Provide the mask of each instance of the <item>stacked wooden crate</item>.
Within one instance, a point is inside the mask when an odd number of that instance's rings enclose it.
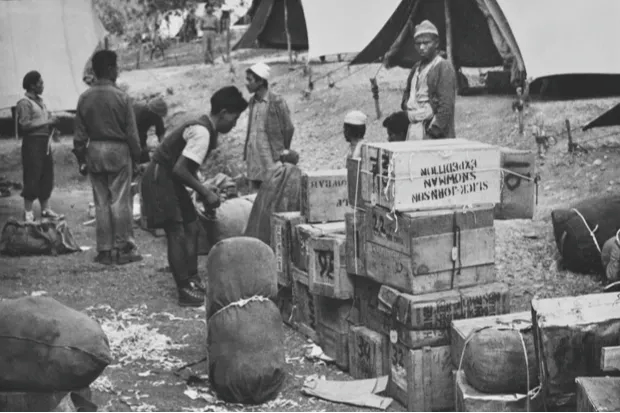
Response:
[[[353,311],[353,300],[354,288],[345,266],[345,248],[346,240],[344,219],[348,206],[346,169],[304,172],[302,176],[301,195],[301,211],[294,213],[286,213],[274,214],[272,218],[272,244],[278,263],[278,281],[284,289],[291,288],[293,313],[290,324],[303,334],[321,346],[326,355],[334,359],[337,365],[343,369],[348,369],[348,344],[349,322],[356,317]]]
[[[454,408],[454,383],[449,330],[453,320],[509,313],[509,296],[507,286],[496,282],[495,259],[494,204],[500,202],[500,149],[492,146],[460,139],[448,140],[389,143],[369,143],[363,145],[361,161],[349,161],[349,200],[355,210],[346,215],[347,235],[347,270],[354,275],[355,299],[358,304],[361,327],[352,330],[351,337],[362,335],[371,345],[360,346],[357,352],[362,353],[381,345],[389,347],[375,351],[383,360],[372,364],[375,375],[390,374],[388,393],[410,410],[438,410]],[[362,367],[353,366],[353,356],[351,370],[361,376],[368,376],[368,362]]]

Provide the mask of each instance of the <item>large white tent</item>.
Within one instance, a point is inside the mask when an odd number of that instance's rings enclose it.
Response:
[[[400,2],[399,0],[301,0],[305,18],[308,36],[308,57],[313,58],[337,54],[356,53],[362,50],[375,36],[388,20]]]
[[[84,66],[98,44],[105,37],[105,31],[93,8],[91,0],[0,0],[0,108],[12,107],[23,96],[22,81],[24,75],[32,69],[40,72],[45,82],[44,98],[49,110],[74,110],[80,93],[87,87],[82,80]]]
[[[541,0],[525,4],[520,0],[497,0],[511,28],[524,62],[528,78],[534,79],[554,75],[581,74],[620,74],[620,55],[616,50],[615,42],[620,38],[620,0]]]

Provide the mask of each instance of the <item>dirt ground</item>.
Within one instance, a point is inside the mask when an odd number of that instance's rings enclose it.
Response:
[[[52,200],[53,207],[66,215],[77,242],[90,250],[60,257],[0,257],[0,298],[11,298],[34,294],[46,294],[74,308],[85,311],[100,321],[110,339],[115,361],[93,385],[94,400],[101,410],[168,411],[360,411],[354,407],[326,402],[302,395],[300,391],[305,378],[314,374],[336,380],[349,380],[349,376],[331,367],[303,359],[307,340],[287,327],[286,352],[289,377],[280,397],[273,402],[253,407],[223,404],[217,400],[200,379],[207,371],[203,362],[174,373],[178,367],[201,360],[205,353],[205,310],[178,308],[172,276],[166,272],[165,240],[136,228],[136,235],[140,250],[145,257],[142,262],[116,268],[104,267],[93,263],[95,242],[93,226],[84,226],[92,196],[88,182],[77,173],[77,166],[71,152],[71,136],[66,136],[55,147],[56,187]],[[550,211],[587,197],[616,191],[620,188],[618,175],[620,155],[614,129],[584,133],[575,131],[572,137],[590,149],[588,154],[568,155],[566,135],[560,135],[545,160],[538,165],[541,181],[536,215],[534,220],[496,221],[496,257],[498,278],[511,287],[513,312],[527,310],[533,297],[555,297],[593,293],[601,290],[601,280],[595,276],[569,273],[556,267],[557,253],[551,230]],[[359,109],[369,114],[368,141],[385,141],[386,134],[376,116],[368,79],[378,74],[381,107],[385,115],[398,109],[407,73],[401,69],[379,70],[378,66],[343,68],[341,62],[313,66],[314,91],[305,99],[302,92],[309,86],[302,67],[290,72],[287,65],[273,63],[271,84],[289,103],[296,128],[292,147],[301,154],[301,167],[308,170],[343,168],[347,146],[340,131],[345,111]],[[119,81],[127,85],[131,94],[136,96],[165,92],[171,108],[167,123],[172,126],[187,114],[208,110],[210,94],[228,83],[243,87],[245,69],[251,62],[235,61],[234,73],[228,65],[205,66],[199,65],[122,72]],[[529,134],[518,136],[515,116],[511,111],[512,97],[483,95],[457,98],[457,133],[459,137],[510,147],[535,150],[535,142]],[[560,133],[567,118],[577,127],[615,103],[615,98],[572,101],[532,102],[525,117],[528,123],[535,111],[542,111],[555,133]],[[245,169],[241,160],[247,114],[243,114],[238,128],[220,140],[220,147],[209,162],[206,173]],[[21,183],[20,143],[14,139],[5,139],[0,142],[0,175]],[[0,199],[0,225],[10,217],[20,218],[22,201],[17,190],[11,197]],[[402,411],[402,406],[394,402],[389,410]],[[328,79],[327,72],[335,70]]]

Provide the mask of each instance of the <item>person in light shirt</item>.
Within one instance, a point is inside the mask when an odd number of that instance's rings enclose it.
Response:
[[[451,63],[441,56],[439,48],[439,34],[437,29],[430,21],[426,20],[415,27],[414,34],[415,47],[421,59],[412,69],[408,78],[401,105],[401,109],[407,112],[410,123],[406,140],[438,139],[455,138],[455,103],[457,86],[455,71]]]
[[[205,297],[205,288],[198,274],[198,216],[192,199],[186,188],[194,190],[204,206],[206,214],[212,215],[220,204],[220,199],[214,188],[205,187],[197,177],[199,167],[204,164],[210,153],[217,147],[218,133],[228,133],[234,128],[241,113],[246,110],[248,104],[237,87],[229,86],[216,91],[211,98],[211,110],[198,118],[187,122],[169,133],[162,141],[155,151],[141,181],[141,189],[144,213],[149,228],[163,228],[166,233],[169,265],[177,285],[179,305],[196,307],[203,306]]]
[[[349,148],[346,159],[355,158],[361,158],[361,145],[366,132],[366,123],[367,117],[363,112],[356,110],[348,112],[344,117],[343,132],[345,140],[349,143]]]

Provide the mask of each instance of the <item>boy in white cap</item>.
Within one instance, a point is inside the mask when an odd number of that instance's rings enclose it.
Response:
[[[244,159],[247,163],[247,177],[250,182],[252,189],[258,191],[263,181],[267,179],[268,173],[278,162],[283,151],[290,149],[291,143],[295,128],[291,120],[289,107],[281,96],[269,90],[270,67],[263,63],[258,63],[246,70],[246,86],[249,92],[253,94],[249,101],[248,129],[244,149]]]
[[[364,138],[366,130],[366,123],[367,117],[363,112],[356,110],[347,113],[344,119],[343,131],[345,140],[350,144],[346,159],[353,158],[361,158],[361,144]]]
[[[407,140],[455,138],[454,117],[457,85],[455,71],[451,64],[440,55],[439,48],[439,36],[437,28],[430,21],[426,20],[415,26],[414,35],[415,48],[420,56],[420,61],[415,64],[410,73],[402,100],[401,109],[407,112],[410,123],[407,135]]]

